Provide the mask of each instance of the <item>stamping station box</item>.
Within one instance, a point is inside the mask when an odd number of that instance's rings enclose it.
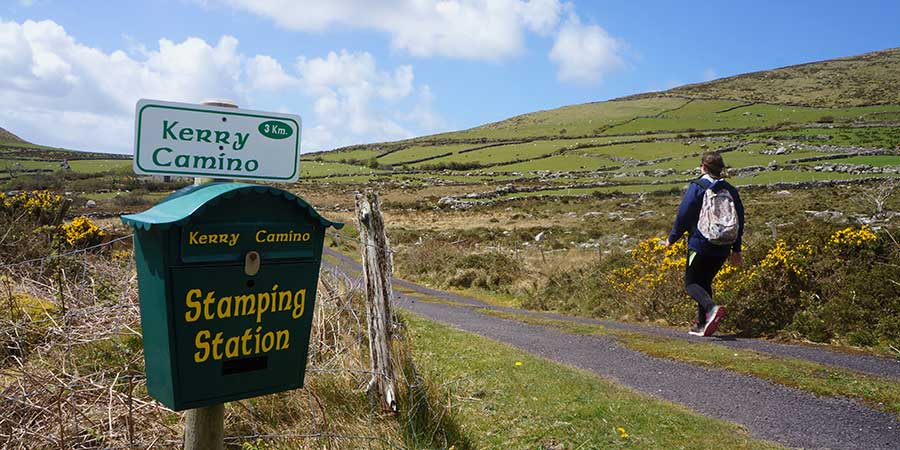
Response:
[[[123,216],[121,221],[133,227],[148,392],[171,410],[195,408],[302,387],[307,357],[325,230],[330,226],[340,229],[343,224],[326,220],[301,198],[281,189],[242,183],[211,183],[178,190],[146,212]]]

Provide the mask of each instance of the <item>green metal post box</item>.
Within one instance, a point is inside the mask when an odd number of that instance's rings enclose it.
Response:
[[[330,225],[340,229],[343,224],[326,220],[301,198],[276,188],[240,183],[212,183],[180,189],[146,212],[123,216],[121,221],[133,227],[148,390],[152,396],[173,410],[195,408],[302,387],[306,362],[325,231]]]

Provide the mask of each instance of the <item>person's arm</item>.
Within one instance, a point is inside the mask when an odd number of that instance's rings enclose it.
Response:
[[[698,201],[699,197],[696,193],[703,188],[692,182],[689,186],[678,209],[672,229],[667,240],[667,244],[671,245],[678,241],[691,227],[699,214],[700,202]]]
[[[738,217],[739,226],[737,239],[732,246],[731,263],[738,266],[742,264],[742,257],[741,253],[742,249],[742,238],[744,230],[745,216],[745,211],[737,189],[732,187],[732,196],[735,203],[735,207]]]

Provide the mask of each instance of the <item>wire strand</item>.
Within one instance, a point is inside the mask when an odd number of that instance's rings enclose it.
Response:
[[[37,262],[42,262],[51,259],[69,256],[80,253],[86,252],[93,249],[111,245],[117,242],[132,238],[134,234],[130,234],[125,236],[114,239],[107,242],[84,248],[56,255],[50,255],[40,258],[36,258],[0,266],[0,269],[6,269],[16,267],[27,264]]]
[[[326,231],[325,235],[326,234],[330,236],[348,240],[369,247],[376,249],[382,249],[390,253],[394,253],[394,250],[389,248],[385,249],[382,247],[364,242],[356,238],[345,235],[340,233],[334,232]]]

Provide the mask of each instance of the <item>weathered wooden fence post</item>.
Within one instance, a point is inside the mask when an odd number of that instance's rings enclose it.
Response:
[[[380,207],[380,201],[377,193],[367,189],[365,193],[356,193],[356,206],[361,245],[361,252],[366,290],[366,304],[369,335],[371,369],[374,373],[368,387],[369,392],[375,391],[380,398],[383,409],[396,413],[398,409],[394,373],[391,354],[392,317],[391,304],[393,297],[392,282],[393,264]]]

